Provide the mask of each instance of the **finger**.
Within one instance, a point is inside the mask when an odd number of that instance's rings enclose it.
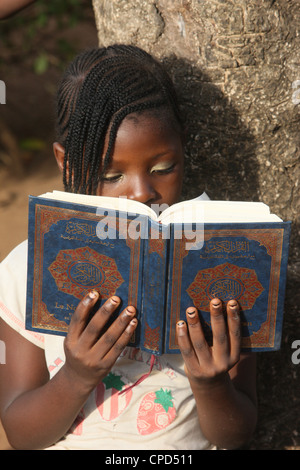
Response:
[[[116,319],[112,324],[102,335],[98,340],[94,347],[94,352],[100,356],[98,357],[104,357],[114,347],[118,348],[119,345],[115,346],[118,341],[120,341],[121,336],[123,335],[129,324],[133,319],[136,313],[136,309],[132,306],[128,306]],[[125,335],[127,339],[127,332]]]
[[[182,355],[185,365],[185,369],[188,374],[192,376],[197,376],[199,369],[199,360],[196,354],[193,346],[189,336],[187,324],[183,321],[179,321],[176,325],[176,329],[178,345]]]
[[[240,355],[241,341],[241,330],[240,311],[238,303],[236,300],[230,300],[227,304],[227,319],[229,336],[230,346],[230,352],[231,362],[236,363],[239,359]]]
[[[189,336],[186,322],[182,320],[177,322],[176,326],[176,330],[178,345],[184,360],[188,360],[193,356],[195,355]]]
[[[196,308],[191,307],[186,310],[186,314],[190,339],[193,347],[198,358],[200,362],[207,360],[211,358],[210,349],[205,337],[205,336],[200,320],[198,313]]]
[[[224,317],[223,310],[223,306],[221,300],[214,298],[210,303],[211,326],[212,330],[213,338],[213,354],[216,360],[218,361],[223,359],[226,354],[227,357],[229,349],[228,338],[227,325]]]
[[[80,340],[81,344],[85,347],[89,348],[93,346],[98,340],[105,327],[113,314],[120,304],[120,298],[116,296],[112,296],[100,307],[87,324],[84,330],[81,335]]]
[[[125,330],[114,344],[112,348],[107,353],[105,358],[108,363],[112,365],[113,365],[122,352],[128,344],[129,343],[136,328],[138,324],[138,320],[136,318],[132,318],[134,319],[131,319]]]
[[[89,318],[90,313],[92,309],[96,303],[99,297],[98,291],[91,291],[80,301],[72,317],[69,325],[68,334],[69,339],[75,340],[75,342],[79,338],[86,326]]]

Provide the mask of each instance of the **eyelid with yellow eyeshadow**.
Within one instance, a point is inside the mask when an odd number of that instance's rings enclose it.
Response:
[[[150,172],[166,172],[171,171],[174,167],[176,163],[174,162],[160,162],[158,163],[152,167]]]
[[[177,163],[164,162],[160,162],[155,165],[151,168],[150,173],[156,172],[160,173],[168,172],[172,171],[176,164]],[[103,181],[110,182],[115,182],[119,180],[124,175],[120,174],[116,173],[116,174],[107,172],[109,173],[107,173],[101,177],[102,182]]]
[[[121,174],[106,173],[106,174],[101,176],[101,181],[108,182],[115,182],[119,180],[123,175]]]

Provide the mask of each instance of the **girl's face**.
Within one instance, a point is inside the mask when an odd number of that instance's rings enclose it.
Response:
[[[101,179],[96,195],[117,197],[121,196],[147,204],[163,204],[172,205],[179,200],[182,187],[184,156],[182,138],[173,128],[171,124],[166,123],[165,120],[154,117],[149,114],[137,115],[133,114],[126,117],[119,127],[110,164],[105,174]]]

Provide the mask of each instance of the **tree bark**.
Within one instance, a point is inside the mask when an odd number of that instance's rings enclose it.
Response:
[[[185,197],[193,197],[205,190],[212,199],[259,200],[269,205],[272,211],[284,219],[293,221],[288,280],[283,348],[281,352],[284,356],[286,370],[274,370],[274,374],[287,374],[294,384],[295,367],[291,362],[291,342],[300,338],[300,317],[299,313],[300,295],[300,216],[299,178],[300,172],[300,37],[298,33],[300,25],[300,8],[298,0],[201,0],[120,0],[116,2],[109,0],[93,0],[100,47],[115,43],[130,43],[141,47],[164,61],[175,82],[180,98],[183,112],[186,117],[188,137],[186,150]],[[264,357],[262,362],[271,360]]]

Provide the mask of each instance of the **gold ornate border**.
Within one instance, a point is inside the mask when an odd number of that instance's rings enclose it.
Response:
[[[206,229],[204,233],[204,241],[207,241],[214,237],[243,237],[247,239],[257,241],[266,248],[267,252],[271,257],[271,264],[269,284],[270,286],[268,298],[267,315],[266,321],[262,324],[259,330],[248,337],[242,338],[242,348],[260,348],[273,347],[275,338],[278,295],[282,254],[284,228],[263,228],[245,229],[222,229],[218,230],[212,229]],[[172,289],[170,315],[170,322],[169,349],[172,350],[178,349],[176,334],[176,323],[180,318],[181,308],[181,290],[182,268],[183,258],[188,255],[188,250],[185,249],[186,243],[190,240],[186,240],[183,233],[182,238],[174,240],[174,250],[173,254]]]
[[[42,298],[44,261],[44,237],[53,225],[62,220],[69,220],[73,218],[90,221],[99,221],[101,217],[94,212],[79,211],[72,209],[62,208],[55,206],[50,206],[37,203],[35,207],[35,228],[34,249],[33,292],[32,315],[32,327],[34,328],[65,333],[67,332],[68,326],[66,322],[56,319],[48,310]],[[129,239],[125,233],[126,243],[130,250],[130,274],[128,292],[128,303],[132,305],[137,305],[138,296],[139,270],[141,243],[141,239],[133,240]],[[122,231],[125,225],[124,222],[119,226]],[[131,219],[127,219],[126,228],[131,221]]]

